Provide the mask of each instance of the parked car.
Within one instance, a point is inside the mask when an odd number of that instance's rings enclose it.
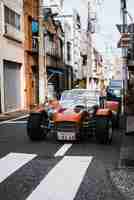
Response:
[[[115,127],[119,127],[120,116],[121,112],[122,96],[123,91],[122,86],[122,81],[118,80],[111,80],[111,81],[107,89],[107,97],[106,95],[107,102],[105,103],[109,104],[109,108],[112,110],[114,117],[115,121],[114,119],[114,125]]]
[[[30,114],[27,125],[27,134],[31,140],[35,140],[45,138],[48,133],[49,135],[50,125],[50,120],[54,126],[51,126],[51,132],[52,129],[58,140],[65,140],[72,141],[79,140],[86,135],[95,136],[98,142],[103,143],[109,143],[112,141],[113,133],[113,116],[111,110],[108,108],[99,108],[99,91],[95,90],[79,89],[74,89],[63,92],[63,93],[59,102],[55,103],[55,106],[48,106],[48,109],[43,108],[35,112]]]

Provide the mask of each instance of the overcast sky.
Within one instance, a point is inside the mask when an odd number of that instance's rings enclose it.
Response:
[[[97,7],[98,22],[97,29],[97,34],[95,35],[96,41],[96,45],[100,51],[108,52],[111,48],[111,54],[116,54],[117,50],[116,45],[117,47],[117,41],[119,40],[120,36],[119,32],[117,31],[116,24],[117,24],[121,23],[120,8],[120,0],[98,0],[103,3],[102,4],[102,5]],[[84,28],[87,21],[87,0],[64,0],[64,7],[66,12],[69,13],[71,12],[72,8],[76,8],[79,11]],[[127,0],[127,4],[128,10],[134,19],[134,0]],[[130,22],[129,18],[128,21],[129,22]],[[90,0],[92,1],[94,0]]]

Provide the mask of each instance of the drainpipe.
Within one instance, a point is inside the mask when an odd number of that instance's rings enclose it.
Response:
[[[44,37],[45,35],[45,30],[43,26],[43,10],[44,0],[40,0],[39,3],[39,103],[44,103],[46,99],[46,98],[48,95],[47,81],[47,77],[46,60],[46,42]]]

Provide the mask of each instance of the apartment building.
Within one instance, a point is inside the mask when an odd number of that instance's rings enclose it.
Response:
[[[60,21],[59,20],[55,20],[53,16],[52,9],[50,8],[46,8],[45,13],[44,11],[45,14],[43,26],[45,31],[44,38],[44,42],[45,46],[44,47],[46,59],[46,67],[47,75],[48,91],[51,86],[55,92],[55,96],[56,94],[58,98],[59,97],[61,92],[65,89],[67,88],[67,80],[66,82],[67,73],[64,62],[63,55],[64,36],[62,26]]]
[[[82,30],[81,37],[81,67],[82,83],[82,87],[86,87],[87,76],[88,68],[89,67],[89,87],[91,88],[95,88],[100,86],[103,81],[104,83],[103,70],[103,60],[102,56],[96,48],[92,46],[91,52],[91,58],[90,56],[91,61],[91,63],[90,61],[91,66],[89,66],[88,58],[88,46],[89,44],[91,49],[91,45],[90,45],[88,36],[86,31],[84,30]]]
[[[66,19],[65,21],[65,18],[63,24],[65,25],[63,26],[64,32],[64,61],[66,68],[68,72],[67,75],[68,75],[67,80],[68,78],[68,89],[71,89],[73,85],[73,32],[72,27],[70,21]]]
[[[23,0],[13,0],[15,1],[7,0],[2,0],[4,1],[0,1],[0,110],[2,113],[7,112],[9,112],[17,110],[24,109],[25,105],[24,90],[25,86],[24,75],[24,49],[23,51],[24,44],[24,40],[23,19]]]
[[[80,53],[81,47],[81,21],[79,13],[78,14],[77,10],[73,10],[73,67],[74,77],[74,81],[78,82],[78,79],[79,81],[82,77],[81,76],[81,57]]]

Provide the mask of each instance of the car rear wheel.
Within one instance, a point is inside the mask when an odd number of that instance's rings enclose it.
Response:
[[[112,142],[113,134],[113,128],[112,119],[100,117],[100,118],[97,119],[96,126],[96,138],[99,143],[108,144],[110,144]]]
[[[46,133],[46,131],[43,126],[46,124],[42,123],[43,121],[43,113],[31,113],[28,119],[27,126],[27,134],[31,141],[32,139],[33,141],[36,140],[45,139]]]

